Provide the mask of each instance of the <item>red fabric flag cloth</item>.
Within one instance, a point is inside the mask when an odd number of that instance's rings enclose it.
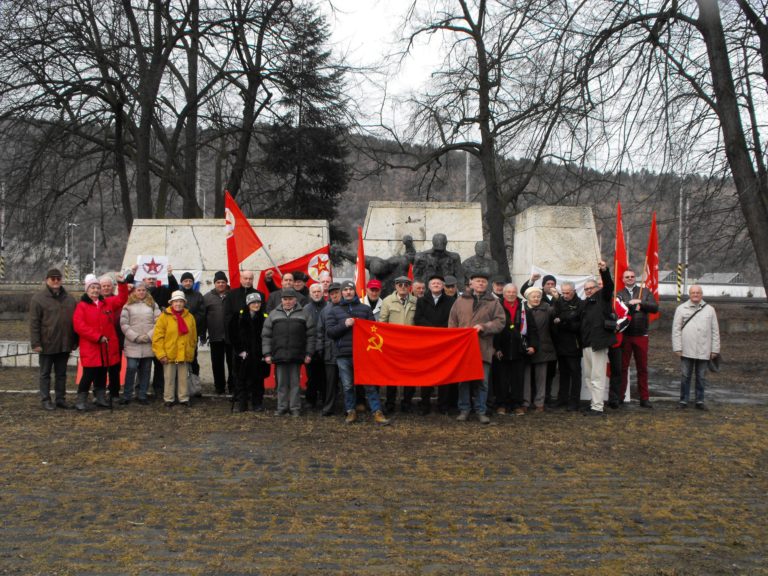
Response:
[[[412,282],[414,281],[413,268],[413,264],[411,263],[409,263],[408,272],[407,271],[407,276],[411,281]]]
[[[413,386],[432,386],[467,381],[482,380],[484,376],[482,360],[477,333],[473,328],[440,328],[409,326],[368,321],[356,318],[353,331],[354,380],[356,385]]]
[[[361,299],[365,297],[366,293],[366,284],[365,261],[362,227],[358,227],[358,243],[357,256],[355,270],[355,283],[357,296]]]
[[[646,253],[644,275],[644,289],[649,290],[658,304],[659,300],[659,258],[658,235],[655,211],[652,216],[652,220],[650,234]],[[648,313],[648,318],[649,324],[659,318],[660,313]]]
[[[263,246],[263,244],[245,217],[228,191],[225,191],[225,221],[227,244],[227,253],[229,276],[229,284],[231,288],[240,288],[240,264],[246,259]]]
[[[308,286],[318,282],[321,274],[326,271],[332,276],[332,267],[330,259],[329,244],[321,248],[291,261],[279,264],[280,271],[287,272],[303,271],[307,276],[307,284]],[[282,288],[282,280],[277,268],[272,267],[261,272],[257,286],[257,289],[266,295],[270,294],[266,284],[265,273],[270,270],[273,272],[273,281],[278,288]]]
[[[614,296],[624,289],[623,274],[629,266],[623,228],[621,204],[617,202],[616,236],[615,243],[614,270],[615,278],[615,289]]]

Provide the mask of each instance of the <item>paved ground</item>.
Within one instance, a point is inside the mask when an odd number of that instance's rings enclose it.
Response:
[[[768,447],[768,407],[718,404],[708,413],[675,410],[672,402],[659,402],[653,412],[630,408],[601,420],[563,412],[498,419],[488,428],[473,422],[462,425],[444,416],[401,416],[387,429],[367,422],[350,427],[312,413],[297,420],[262,414],[231,415],[224,400],[206,399],[187,411],[154,405],[80,414],[70,411],[44,412],[30,395],[0,394],[0,483],[0,574],[410,574],[768,574]],[[1,381],[28,387],[34,380],[34,370],[5,369]]]

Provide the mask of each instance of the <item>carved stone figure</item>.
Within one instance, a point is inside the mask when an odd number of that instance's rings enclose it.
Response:
[[[394,255],[387,258],[366,255],[365,260],[365,266],[368,270],[371,277],[382,281],[382,292],[381,297],[383,298],[394,291],[394,279],[400,276],[407,275],[410,264],[414,263],[414,258],[416,251],[413,242],[413,238],[409,235],[405,235],[402,239],[405,250],[404,254]],[[337,247],[332,248],[335,253],[352,262],[356,261],[356,254]]]
[[[438,274],[444,277],[450,275],[460,278],[464,277],[460,256],[458,253],[452,252],[446,250],[448,240],[445,234],[439,233],[433,236],[432,241],[432,248],[422,252],[416,253],[414,260],[413,271],[414,278],[426,282],[431,275]]]
[[[466,259],[462,264],[465,276],[464,282],[467,286],[472,273],[483,272],[488,274],[489,279],[498,274],[498,263],[492,259],[485,257],[487,250],[487,243],[483,241],[478,241],[475,245],[475,255]]]

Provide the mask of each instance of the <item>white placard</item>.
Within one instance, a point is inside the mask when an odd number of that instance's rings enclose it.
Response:
[[[133,280],[140,281],[150,277],[155,278],[163,285],[167,285],[168,281],[168,257],[157,255],[140,255],[137,259],[138,268]]]

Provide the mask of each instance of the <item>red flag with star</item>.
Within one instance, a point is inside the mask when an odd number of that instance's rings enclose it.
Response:
[[[332,277],[332,268],[329,245],[322,247],[322,248],[291,261],[279,264],[279,268],[283,273],[301,271],[307,275],[307,284],[308,286],[318,282],[323,273],[327,272]],[[273,271],[273,282],[278,288],[282,288],[282,280],[280,274],[277,269],[273,267],[262,271],[256,288],[266,295],[270,292],[266,285],[265,277],[265,273],[269,270]]]
[[[240,264],[264,245],[228,191],[225,191],[225,219],[227,246],[227,254],[229,274],[229,284],[232,289],[240,287]]]

